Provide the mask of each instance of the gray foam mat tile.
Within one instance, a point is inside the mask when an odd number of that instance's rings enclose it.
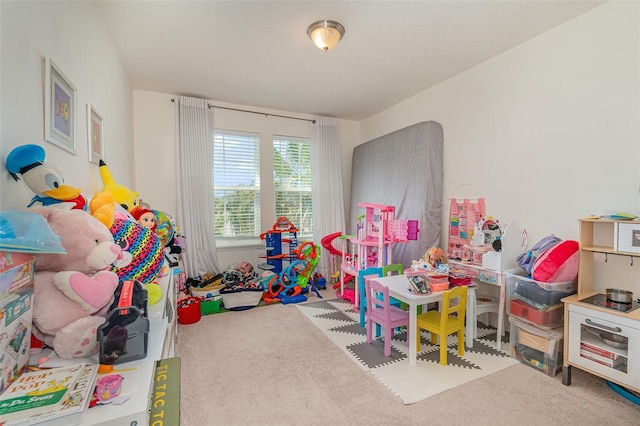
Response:
[[[491,333],[480,336],[478,336],[479,339],[484,340],[495,342],[496,342],[497,334],[497,330],[493,330]],[[508,333],[504,335],[503,334],[502,339],[501,338],[502,343],[508,344],[510,343],[510,339]]]
[[[338,298],[334,299],[333,298],[330,302],[336,306],[339,306],[341,310],[343,310],[350,309],[352,306],[351,302],[348,301],[344,299]]]
[[[316,318],[329,319],[348,322],[354,322],[353,319],[341,311],[333,311],[331,312],[327,312],[315,315],[312,316]]]
[[[481,368],[475,364],[461,357],[457,353],[457,344],[455,349],[447,348],[447,365],[470,369],[476,369],[480,370]],[[417,359],[422,361],[433,362],[439,364],[440,360],[440,352],[439,347],[435,347],[435,349],[425,353],[418,354]]]
[[[317,302],[307,303],[300,305],[306,308],[308,307],[310,308],[323,309],[331,310],[335,310],[339,309],[337,308],[328,301],[319,301]]]
[[[474,339],[472,348],[465,347],[465,351],[482,354],[503,357],[511,357],[504,352],[498,350],[489,343],[483,342],[482,340]],[[457,343],[455,346],[457,350]]]
[[[359,323],[353,322],[355,323],[342,326],[334,327],[330,328],[329,331],[344,333],[363,336],[366,336],[366,329],[360,326]]]
[[[384,356],[384,340],[374,339],[371,344],[364,342],[348,345],[346,348],[358,361],[369,368],[374,368],[395,363],[404,359],[406,359],[406,355],[391,346],[391,357]]]

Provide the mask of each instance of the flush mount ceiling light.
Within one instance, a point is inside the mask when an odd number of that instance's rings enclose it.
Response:
[[[307,32],[308,35],[314,44],[320,49],[327,51],[336,46],[343,36],[345,32],[345,28],[338,22],[330,20],[322,20],[314,23],[309,26]]]

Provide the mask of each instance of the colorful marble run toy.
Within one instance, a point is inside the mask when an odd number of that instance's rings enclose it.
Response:
[[[365,213],[357,217],[356,230],[356,235],[343,240],[340,288],[338,296],[350,301],[357,307],[359,306],[359,297],[356,285],[354,289],[346,288],[345,283],[358,276],[358,271],[371,267],[382,267],[393,263],[393,245],[417,240],[418,231],[418,220],[400,220],[395,218],[395,206],[368,203],[359,203],[358,206],[365,208]],[[347,244],[351,244],[351,254],[347,248]]]
[[[298,229],[295,226],[287,217],[279,217],[271,229],[260,235],[260,238],[265,241],[266,251],[266,256],[260,256],[266,259],[266,264],[260,265],[260,269],[271,270],[277,274],[283,271],[283,261],[294,262],[297,258],[297,251],[298,247],[297,234]],[[283,234],[288,234],[288,238],[283,238]],[[283,244],[287,245],[288,251],[284,248]]]
[[[293,261],[278,274],[273,274],[269,279],[263,298],[267,303],[278,302],[284,304],[301,302],[308,300],[304,293],[309,290],[308,287],[320,298],[322,298],[314,281],[312,275],[320,259],[320,247],[310,242],[304,242],[296,251],[296,260]]]

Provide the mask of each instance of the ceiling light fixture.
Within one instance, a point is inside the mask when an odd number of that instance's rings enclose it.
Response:
[[[345,32],[345,28],[338,22],[330,20],[322,20],[314,23],[308,27],[307,34],[315,45],[326,52],[336,46],[343,36]]]

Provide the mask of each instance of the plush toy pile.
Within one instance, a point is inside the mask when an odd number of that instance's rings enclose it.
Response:
[[[58,235],[67,254],[36,253],[36,270],[33,301],[33,336],[55,350],[60,358],[73,358],[91,356],[99,350],[96,331],[104,322],[119,283],[130,280],[136,280],[144,284],[148,294],[148,304],[152,305],[161,299],[162,291],[156,280],[168,272],[164,251],[181,252],[181,247],[176,247],[177,227],[167,214],[141,206],[138,193],[116,182],[104,161],[100,161],[99,171],[104,185],[103,190],[92,197],[82,195],[79,189],[64,184],[60,169],[54,165],[45,163],[45,152],[42,146],[29,144],[13,148],[6,160],[7,170],[16,181],[21,180],[35,195],[29,204],[29,210],[41,214],[53,232]],[[172,238],[165,241],[167,234]]]

